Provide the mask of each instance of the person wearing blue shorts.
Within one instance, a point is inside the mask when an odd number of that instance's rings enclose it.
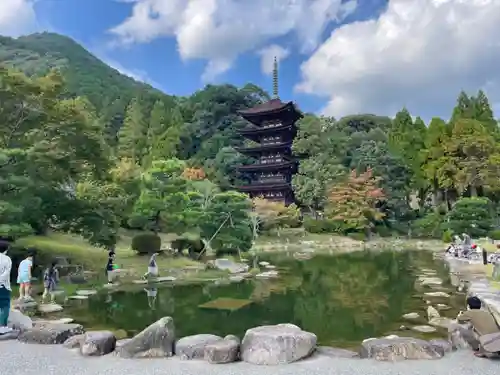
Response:
[[[27,300],[31,299],[31,281],[32,277],[33,257],[33,253],[30,249],[25,259],[19,264],[18,271],[17,283],[19,284],[19,300]]]

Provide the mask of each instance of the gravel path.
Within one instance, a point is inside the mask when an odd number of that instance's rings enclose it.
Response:
[[[475,358],[469,351],[463,351],[451,354],[440,360],[422,361],[406,361],[395,363],[383,363],[370,360],[342,359],[333,359],[325,357],[318,357],[292,364],[281,366],[258,366],[242,363],[222,365],[211,365],[202,361],[182,361],[176,358],[164,359],[141,359],[134,360],[122,359],[111,356],[96,358],[82,358],[78,354],[60,346],[48,346],[24,344],[16,341],[0,342],[0,368],[2,374],[17,375],[172,375],[315,375],[333,374],[338,375],[448,375],[452,374],[463,375],[499,375],[500,362],[486,359]]]

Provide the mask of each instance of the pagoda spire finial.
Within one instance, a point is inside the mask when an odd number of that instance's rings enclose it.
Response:
[[[273,99],[279,99],[278,86],[278,63],[276,55],[274,58],[273,73]]]

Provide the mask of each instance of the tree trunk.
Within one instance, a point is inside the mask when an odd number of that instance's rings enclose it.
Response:
[[[475,185],[471,185],[470,188],[470,196],[472,197],[476,197],[478,196],[477,191],[477,187]]]

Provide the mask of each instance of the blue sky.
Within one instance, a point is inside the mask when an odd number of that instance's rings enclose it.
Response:
[[[494,105],[500,101],[496,69],[500,56],[492,31],[500,31],[500,4],[494,1],[459,0],[251,0],[102,0],[0,0],[0,13],[12,11],[12,18],[0,16],[0,33],[14,36],[31,31],[49,30],[70,36],[106,62],[124,73],[145,81],[170,94],[187,95],[209,83],[230,83],[240,86],[250,81],[270,91],[271,81],[267,67],[273,54],[280,58],[280,95],[283,99],[296,101],[303,110],[338,116],[355,113],[372,113],[392,115],[405,105],[412,113],[428,119],[433,116],[448,116],[460,89],[474,92],[481,88],[485,89]],[[468,36],[455,25],[466,24],[477,31]],[[485,52],[484,48],[491,40],[491,49]]]
[[[36,5],[36,11],[45,28],[74,38],[95,54],[118,69],[148,82],[167,93],[178,95],[188,95],[201,88],[207,83],[202,78],[206,63],[202,60],[182,61],[178,52],[176,39],[169,37],[159,38],[148,43],[119,47],[109,43],[114,39],[109,29],[119,24],[130,15],[134,3],[103,0],[41,0]],[[326,103],[327,99],[293,92],[300,72],[300,65],[308,56],[293,50],[285,61],[280,62],[279,77],[280,95],[283,99],[297,101],[305,111],[319,111]],[[254,51],[248,51],[239,56],[234,66],[229,70],[209,81],[215,83],[229,83],[239,86],[252,82],[271,92],[271,77],[262,72],[260,58]],[[340,23],[351,22],[376,17],[387,4],[387,0],[367,0],[364,7],[358,7],[355,12]],[[322,35],[323,40],[335,28],[340,25],[336,22],[331,22]],[[285,45],[294,45],[293,36],[285,36],[278,39]]]

